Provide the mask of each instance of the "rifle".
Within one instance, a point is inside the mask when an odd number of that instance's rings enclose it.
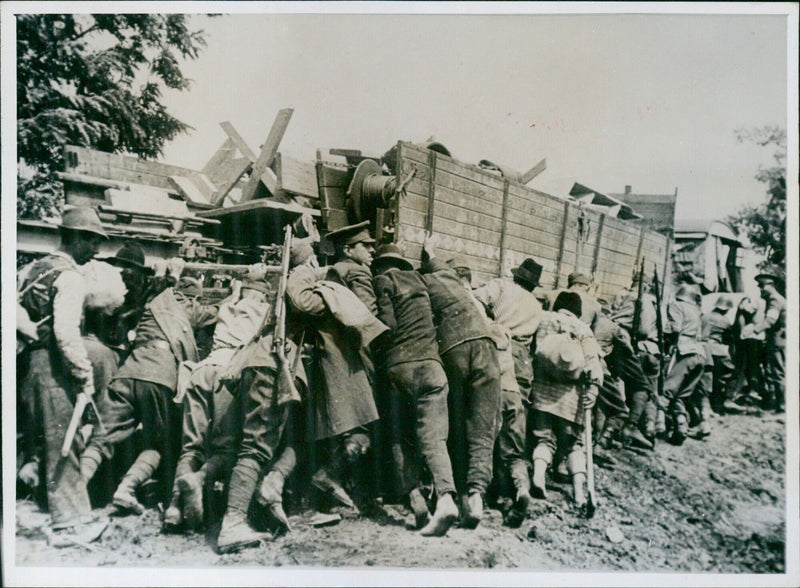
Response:
[[[637,297],[634,306],[634,313],[632,321],[631,336],[631,343],[634,350],[636,350],[639,338],[639,330],[641,321],[642,301],[644,276],[645,262],[644,258],[642,258],[639,273],[639,279]]]
[[[273,351],[278,359],[280,367],[280,372],[278,386],[284,385],[288,387],[292,395],[296,397],[299,395],[294,382],[294,376],[288,359],[286,355],[286,305],[285,301],[292,243],[292,226],[287,224],[285,228],[285,233],[281,264],[281,274],[275,302],[275,325],[273,337]],[[299,356],[299,347],[296,352]]]
[[[662,310],[662,297],[661,288],[659,282],[657,267],[654,267],[654,282],[656,302],[656,321],[658,337],[657,343],[659,351],[659,370],[657,387],[659,398],[663,397],[665,380],[664,365],[663,367],[665,352]]]

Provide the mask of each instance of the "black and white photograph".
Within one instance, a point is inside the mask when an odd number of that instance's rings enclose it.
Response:
[[[15,586],[341,585],[556,586],[795,586],[800,584],[800,520],[798,406],[798,3],[276,2],[2,2],[2,585]]]

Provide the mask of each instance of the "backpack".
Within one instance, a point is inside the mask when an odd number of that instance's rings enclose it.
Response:
[[[585,367],[585,358],[583,348],[580,341],[572,334],[563,330],[563,328],[559,323],[559,331],[547,335],[537,343],[534,356],[537,367],[548,379],[565,383],[575,383],[580,379]]]

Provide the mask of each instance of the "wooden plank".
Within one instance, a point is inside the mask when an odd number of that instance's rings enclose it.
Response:
[[[520,180],[523,185],[528,183],[537,176],[543,172],[546,168],[546,157],[539,162],[523,174]]]
[[[246,202],[252,199],[260,182],[261,176],[274,160],[276,154],[280,143],[287,128],[293,112],[293,108],[287,108],[279,111],[264,143],[258,158],[254,164],[249,180],[242,190],[242,194],[239,200],[241,202]]]
[[[485,228],[499,233],[501,228],[501,219],[497,217],[493,217],[460,205],[456,205],[439,198],[434,204],[434,217],[438,217],[439,215],[445,219],[456,221],[462,223]],[[428,206],[429,202],[425,197],[412,192],[408,192],[407,197],[403,199],[403,206],[429,214]],[[445,191],[440,188],[437,192],[441,197]],[[427,220],[425,226],[428,227]]]
[[[490,244],[497,244],[499,241],[500,234],[496,231],[479,226],[460,222],[456,220],[451,220],[443,215],[437,217],[437,227],[441,226],[441,231],[451,235],[462,235],[466,238],[478,242]],[[421,229],[425,229],[426,213],[407,207],[404,211],[403,222],[411,226]]]
[[[217,189],[209,202],[215,205],[219,205],[230,191],[238,182],[251,165],[251,161],[244,157],[237,157],[237,148],[232,140],[228,138],[202,169],[202,173],[208,176]]]
[[[461,252],[437,245],[437,255],[443,258],[455,255],[469,265],[470,269],[474,272],[481,272],[489,275],[493,277],[497,276],[498,261],[488,259],[461,251]],[[412,260],[419,261],[421,258],[422,244],[407,240],[404,242],[404,250],[405,256]]]
[[[241,154],[251,162],[255,162],[257,159],[257,154],[251,149],[229,121],[224,121],[219,123],[225,133],[234,146],[236,147]]]
[[[280,183],[283,190],[287,192],[304,196],[315,199],[319,198],[318,184],[316,178],[314,163],[310,161],[304,161],[281,153],[281,170]]]

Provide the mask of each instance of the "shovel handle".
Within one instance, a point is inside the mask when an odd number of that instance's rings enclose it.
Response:
[[[61,450],[61,457],[66,458],[69,454],[85,408],[89,402],[89,398],[86,392],[80,392],[77,396],[73,412],[66,433]]]

